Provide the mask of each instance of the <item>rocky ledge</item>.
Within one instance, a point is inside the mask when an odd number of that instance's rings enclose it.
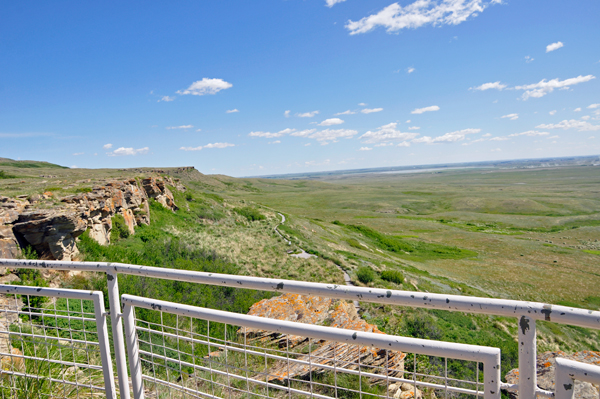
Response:
[[[0,196],[0,258],[15,258],[21,256],[21,248],[31,245],[42,259],[55,260],[76,260],[79,253],[75,239],[88,229],[91,238],[103,245],[110,243],[110,235],[112,228],[112,216],[122,215],[131,234],[134,234],[134,226],[150,223],[149,198],[154,199],[165,207],[174,211],[178,209],[168,185],[175,187],[179,190],[186,190],[180,183],[169,178],[150,177],[139,181],[132,179],[121,181],[109,181],[105,185],[93,187],[92,191],[62,198],[60,205],[44,209],[43,205],[48,205],[46,200],[53,198],[53,194],[35,195],[25,198],[10,198]]]

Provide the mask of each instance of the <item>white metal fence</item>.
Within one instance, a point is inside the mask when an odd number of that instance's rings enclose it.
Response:
[[[536,319],[600,330],[600,312],[541,303],[356,287],[218,274],[114,263],[13,260],[0,259],[0,267],[90,271],[106,273],[107,277],[114,353],[121,398],[129,399],[130,392],[123,326],[125,320],[134,399],[145,396],[160,397],[192,397],[289,396],[319,396],[336,398],[391,397],[390,385],[403,382],[435,391],[439,395],[481,395],[486,398],[499,397],[498,387],[518,392],[520,398],[553,397],[554,393],[536,387]],[[304,325],[287,326],[286,335],[302,333],[309,345],[324,340],[334,342],[333,348],[339,348],[340,359],[312,359],[313,352],[302,347],[281,349],[254,341],[248,342],[248,334],[234,332],[250,327],[282,333],[286,323],[242,315],[123,295],[124,312],[121,311],[117,274],[131,275],[247,289],[299,294],[385,304],[514,317],[518,319],[519,366],[520,376],[519,385],[500,384],[499,360],[493,366],[491,359],[499,349],[389,336]],[[388,362],[383,362],[386,373],[381,370],[369,370],[360,362],[361,356],[342,359],[342,354],[354,350],[358,353],[365,348],[383,351],[386,360],[390,353],[399,351],[406,355],[402,371],[390,369]],[[467,380],[448,375],[447,359],[459,359],[474,362],[475,377]],[[269,379],[272,367],[284,367],[280,364],[309,369],[308,374],[295,378],[291,374],[281,380]],[[439,366],[437,373],[419,371],[419,356],[425,356]],[[135,319],[135,308],[158,312],[152,320]],[[314,379],[313,367],[320,369],[319,378],[334,378],[324,382]],[[350,341],[345,334],[358,337]],[[419,393],[413,388],[413,397]]]
[[[110,398],[116,398],[116,394],[105,311],[102,292],[4,285],[0,285],[0,292],[3,296],[0,311],[0,349],[1,365],[0,394],[2,398],[80,398],[104,396]],[[47,298],[51,300],[42,302],[35,298]]]

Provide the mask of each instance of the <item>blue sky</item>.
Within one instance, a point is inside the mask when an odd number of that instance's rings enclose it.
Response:
[[[180,1],[176,2],[1,2],[0,7],[0,157],[41,160],[85,168],[152,166],[194,166],[202,172],[242,176],[388,166],[600,154],[600,2],[593,0],[569,1],[539,0],[408,0],[395,3],[389,0],[256,0],[219,2]]]

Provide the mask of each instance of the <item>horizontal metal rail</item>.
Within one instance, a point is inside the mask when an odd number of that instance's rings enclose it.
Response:
[[[75,270],[114,273],[221,286],[317,296],[420,308],[425,308],[513,317],[526,316],[535,320],[542,320],[571,325],[596,329],[600,329],[600,311],[594,311],[544,303],[453,295],[424,293],[411,291],[391,290],[331,284],[314,283],[290,280],[231,275],[116,263],[98,262],[75,262],[28,260],[0,259],[0,267],[38,268],[60,270]]]
[[[600,385],[600,366],[597,366],[561,358],[556,358],[555,373],[555,383],[556,387],[555,396],[556,399],[571,399],[574,397],[575,389],[575,381],[578,380]]]
[[[496,348],[395,336],[299,323],[265,318],[192,306],[123,294],[121,298],[123,307],[128,310],[124,313],[131,315],[131,308],[141,308],[160,311],[166,313],[216,322],[298,336],[304,336],[316,339],[364,346],[374,348],[385,348],[390,350],[423,354],[431,356],[444,357],[483,363],[484,367],[484,398],[500,398],[500,350]],[[128,340],[135,331],[135,326],[127,325],[132,323],[132,319],[125,319]],[[134,387],[134,391],[141,391],[140,387]],[[131,369],[141,370],[138,366]],[[139,348],[134,350],[139,354]]]

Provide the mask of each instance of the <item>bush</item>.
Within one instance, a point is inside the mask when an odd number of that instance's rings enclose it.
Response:
[[[404,328],[407,334],[413,337],[425,339],[438,340],[443,336],[442,331],[437,326],[434,319],[428,315],[419,313],[404,317]]]
[[[245,207],[241,208],[234,208],[234,211],[240,215],[247,218],[248,221],[257,221],[266,219],[264,215],[260,213],[257,209],[250,207]]]
[[[110,238],[111,242],[115,242],[122,238],[128,238],[130,234],[129,228],[126,223],[124,217],[121,215],[116,215],[111,218],[112,224],[112,228]]]
[[[345,225],[341,222],[337,220],[334,220],[332,223],[332,224],[342,226],[343,226]]]
[[[364,284],[367,284],[373,281],[375,277],[375,273],[374,272],[370,267],[366,266],[360,266],[356,272],[356,273],[358,280]]]
[[[16,176],[8,174],[2,170],[0,170],[0,179],[7,179],[16,178]]]
[[[398,284],[402,284],[404,281],[404,277],[402,273],[396,270],[386,270],[381,273],[381,277],[383,280]]]
[[[42,277],[41,272],[37,269],[15,269],[14,274],[21,279],[20,281],[12,283],[15,285],[41,287],[48,287],[46,280]],[[41,308],[44,303],[46,298],[42,296],[34,296],[24,295],[20,296],[25,305],[23,311],[27,312],[31,308]],[[26,320],[29,318],[25,315],[20,315]]]

